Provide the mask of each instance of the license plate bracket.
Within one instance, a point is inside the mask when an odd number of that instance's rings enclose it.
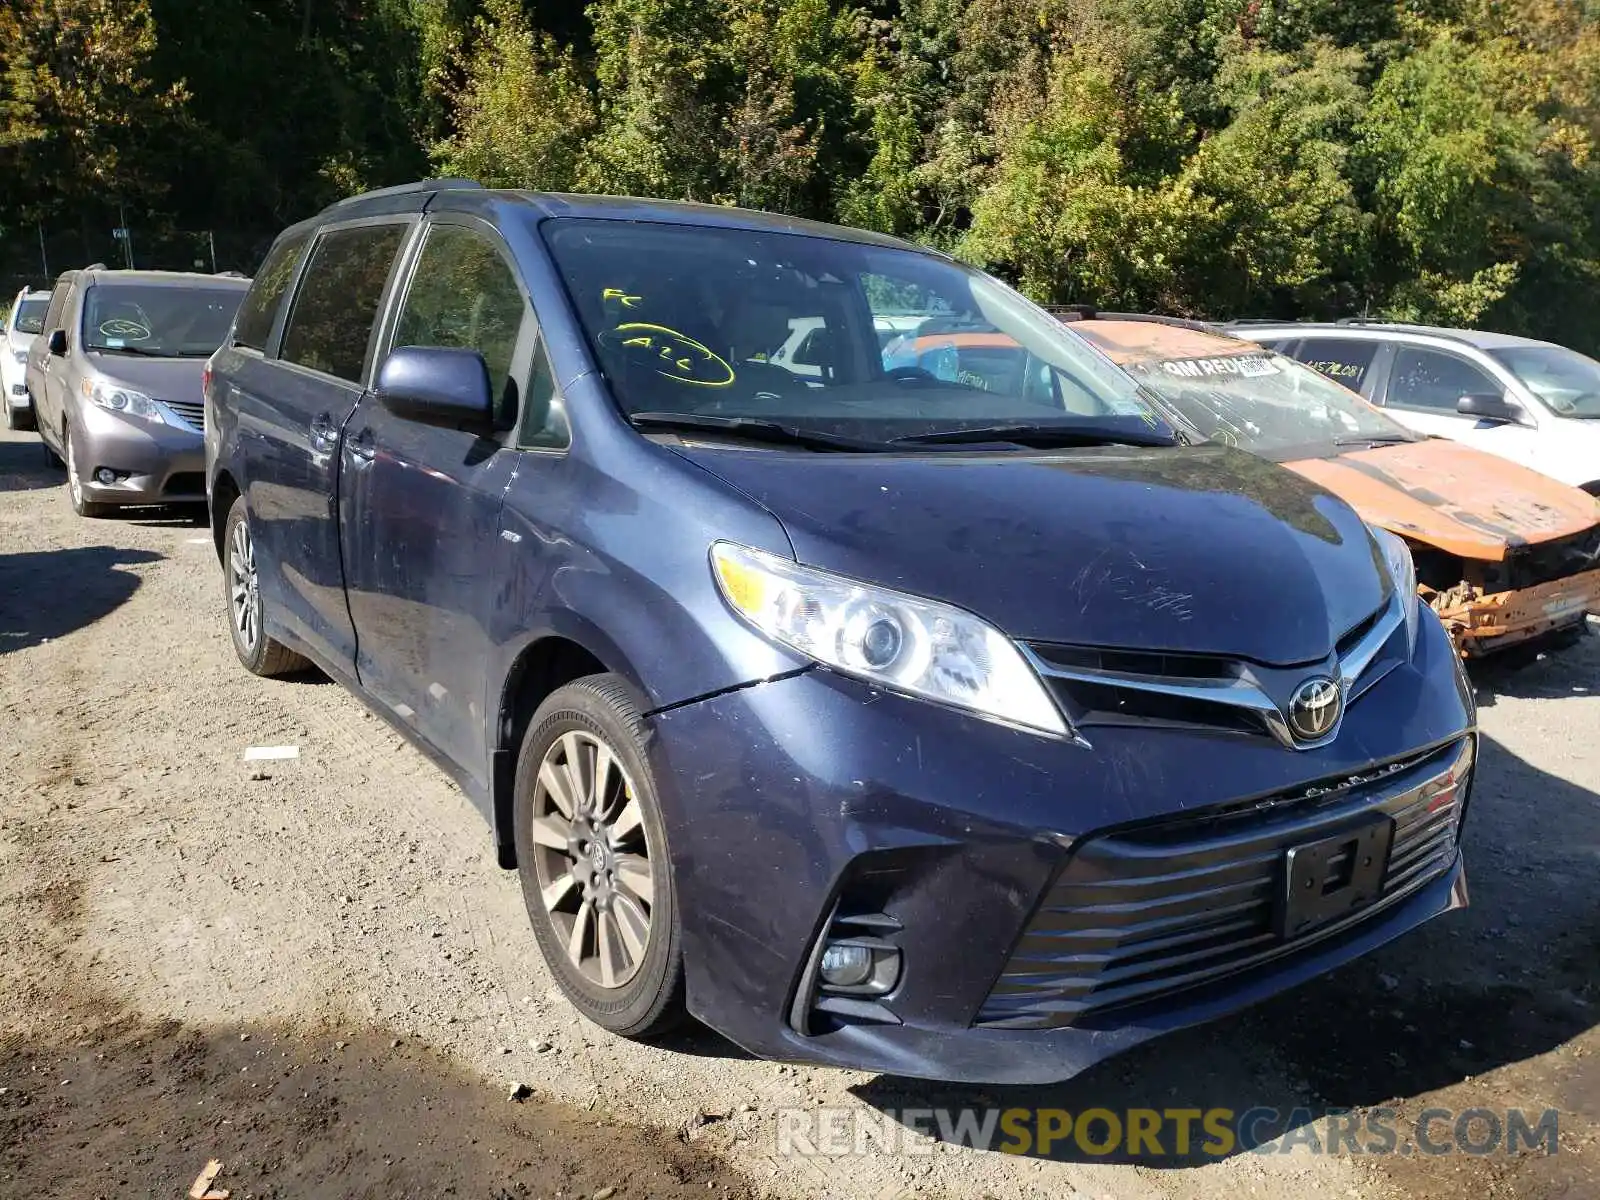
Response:
[[[1364,908],[1379,898],[1393,840],[1394,821],[1385,815],[1352,825],[1337,834],[1287,849],[1284,858],[1284,886],[1277,909],[1277,932],[1282,939],[1294,938],[1334,920]]]

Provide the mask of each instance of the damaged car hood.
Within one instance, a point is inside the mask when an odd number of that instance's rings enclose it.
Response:
[[[758,500],[783,523],[800,562],[965,607],[1017,638],[1079,645],[1222,655],[1281,665],[1321,661],[1340,636],[1373,614],[1391,587],[1360,518],[1342,501],[1262,459],[1220,446],[1174,449],[1101,448],[1060,453],[823,454],[684,443],[674,449]]]
[[[1585,492],[1505,460],[1444,439],[1428,439],[1412,443],[1382,446],[1323,458],[1287,462],[1283,465],[1346,499],[1367,520],[1403,536],[1465,558],[1500,561],[1510,548],[1566,537],[1594,526],[1600,519],[1600,504]]]

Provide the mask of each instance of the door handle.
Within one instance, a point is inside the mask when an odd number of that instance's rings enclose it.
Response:
[[[347,443],[347,447],[350,457],[358,463],[369,463],[375,458],[376,452],[375,438],[370,427],[362,429],[356,436]]]
[[[326,451],[331,449],[336,439],[336,430],[328,413],[318,414],[311,424],[309,429],[310,439],[313,448],[322,451]]]

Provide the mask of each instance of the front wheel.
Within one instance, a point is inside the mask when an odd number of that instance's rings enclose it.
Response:
[[[233,503],[225,522],[223,563],[232,641],[239,661],[251,673],[265,677],[275,677],[306,669],[310,664],[306,659],[269,636],[264,631],[264,604],[259,587],[254,541],[245,500],[241,495]]]
[[[555,691],[536,712],[521,747],[514,796],[514,835],[524,900],[541,950],[560,988],[585,1017],[615,1034],[635,1038],[659,1035],[678,1023],[684,1009],[681,925],[665,829],[644,752],[644,726],[627,687],[613,674],[582,678]]]
[[[86,498],[80,477],[71,429],[63,428],[62,438],[66,453],[66,469],[69,495],[73,511],[82,518],[104,518],[112,512],[113,506],[90,501]]]

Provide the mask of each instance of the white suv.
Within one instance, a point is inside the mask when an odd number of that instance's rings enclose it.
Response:
[[[1600,362],[1552,343],[1496,333],[1372,322],[1310,323],[1235,322],[1226,327],[1230,333],[1268,346],[1315,367],[1388,411],[1395,419],[1419,432],[1450,438],[1512,460],[1600,496]]]
[[[8,316],[0,327],[0,398],[3,402],[6,427],[10,429],[31,428],[33,422],[30,402],[24,379],[28,350],[36,335],[40,334],[50,296],[49,291],[31,291],[24,289],[15,298]]]

